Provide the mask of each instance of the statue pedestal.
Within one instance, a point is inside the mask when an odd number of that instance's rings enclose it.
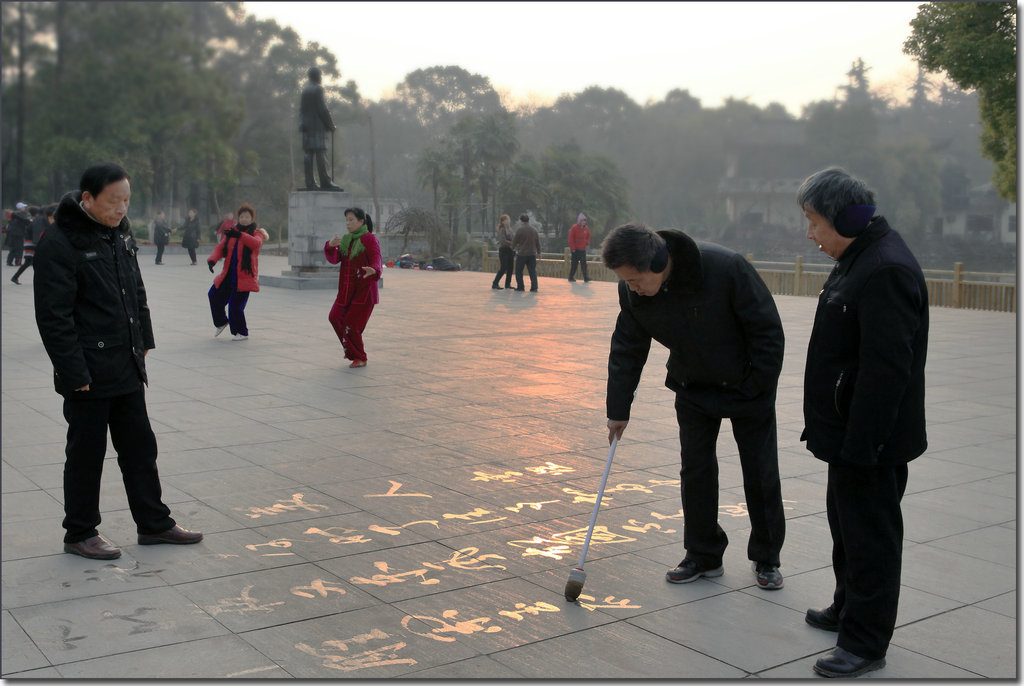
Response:
[[[352,197],[350,193],[326,191],[292,191],[289,196],[288,226],[289,270],[283,271],[281,277],[260,275],[260,285],[301,289],[329,289],[337,287],[338,267],[327,262],[323,250],[324,244],[336,234],[343,235],[347,232],[343,211],[351,205]]]

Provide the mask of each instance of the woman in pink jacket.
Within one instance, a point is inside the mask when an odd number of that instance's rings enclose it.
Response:
[[[234,341],[248,340],[248,331],[244,310],[250,293],[259,291],[258,274],[258,255],[263,242],[270,234],[255,225],[255,210],[249,203],[243,203],[236,212],[238,224],[234,227],[226,230],[207,260],[211,274],[217,262],[223,257],[224,263],[221,273],[217,275],[208,293],[216,336],[229,326]]]
[[[346,359],[352,359],[351,368],[366,367],[367,361],[362,335],[375,304],[379,302],[378,282],[381,277],[382,261],[379,243],[373,233],[372,221],[361,208],[347,208],[345,212],[347,234],[343,237],[336,235],[324,245],[326,260],[332,264],[340,264],[338,293],[328,318],[342,344]]]

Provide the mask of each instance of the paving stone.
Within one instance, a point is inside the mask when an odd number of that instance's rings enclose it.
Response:
[[[381,606],[244,633],[240,637],[295,678],[354,678],[363,679],[392,678],[479,656],[471,647],[451,636],[439,634],[436,640],[431,633],[435,627],[390,606]]]
[[[927,619],[896,629],[893,638],[893,644],[920,654],[935,656],[956,656],[955,663],[961,668],[987,678],[1006,679],[1018,679],[1017,654],[1012,646],[1017,643],[1017,624],[1014,619],[1000,614],[974,607],[964,607],[950,612],[946,615]]]
[[[290,676],[276,664],[236,636],[228,635],[190,641],[64,664],[58,668],[61,677],[68,679],[107,679],[112,674],[118,674],[119,678],[145,680],[157,678],[210,680],[226,678],[247,679],[285,679]]]
[[[0,615],[3,636],[2,648],[2,670],[3,676],[8,677],[17,673],[50,667],[50,663],[33,643],[9,611],[5,610]]]
[[[757,673],[772,667],[834,646],[834,634],[818,631],[805,624],[800,613],[785,610],[768,600],[741,593],[725,593],[625,621],[748,673]],[[751,631],[757,635],[757,640],[750,640]]]
[[[276,541],[280,545],[289,544],[287,549],[304,560],[316,561],[420,543],[429,539],[438,528],[432,521],[424,521],[396,523],[371,513],[359,511],[354,513],[306,519],[288,523],[259,527],[254,530],[269,540]]]
[[[179,643],[187,636],[192,639],[228,634],[225,628],[173,589],[162,587],[102,595],[13,609],[11,613],[32,641],[53,665],[142,649]]]
[[[219,512],[243,525],[261,525],[303,520],[331,515],[344,514],[354,512],[357,508],[296,481],[291,481],[295,486],[206,497],[205,502]]]
[[[700,674],[702,679],[737,679],[747,676],[744,672],[700,653],[649,633],[626,623],[620,622],[500,652],[493,655],[493,659],[510,667],[529,679],[572,679],[576,680],[617,679],[622,680],[645,679],[687,679],[689,675]]]
[[[398,678],[449,680],[483,680],[488,681],[502,679],[514,679],[524,677],[520,673],[489,657],[481,656],[454,662],[444,665],[413,672]]]
[[[313,564],[299,564],[290,566],[241,574],[178,585],[176,589],[235,634],[262,628],[336,614],[379,604],[377,600],[359,588]]]

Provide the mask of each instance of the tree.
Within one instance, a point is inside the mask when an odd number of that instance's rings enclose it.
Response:
[[[487,77],[471,73],[459,66],[435,66],[410,72],[396,88],[395,99],[403,104],[429,133],[437,135],[445,131],[465,114],[486,114],[498,111],[501,107],[499,97]]]
[[[1016,4],[1007,2],[929,2],[920,6],[916,17],[911,21],[912,33],[903,46],[904,53],[914,56],[922,67],[932,72],[944,71],[963,90],[977,90],[979,97],[979,116],[983,125],[981,143],[983,154],[997,164],[992,180],[1000,195],[1012,202],[1016,200],[1017,157],[1016,138],[1017,131],[1016,70]]]

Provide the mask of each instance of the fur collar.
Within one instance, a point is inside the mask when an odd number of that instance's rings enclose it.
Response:
[[[701,255],[698,245],[691,237],[679,230],[673,229],[656,231],[666,242],[672,262],[672,271],[667,284],[668,288],[676,287],[685,292],[696,292],[700,287],[703,281],[703,275]]]

